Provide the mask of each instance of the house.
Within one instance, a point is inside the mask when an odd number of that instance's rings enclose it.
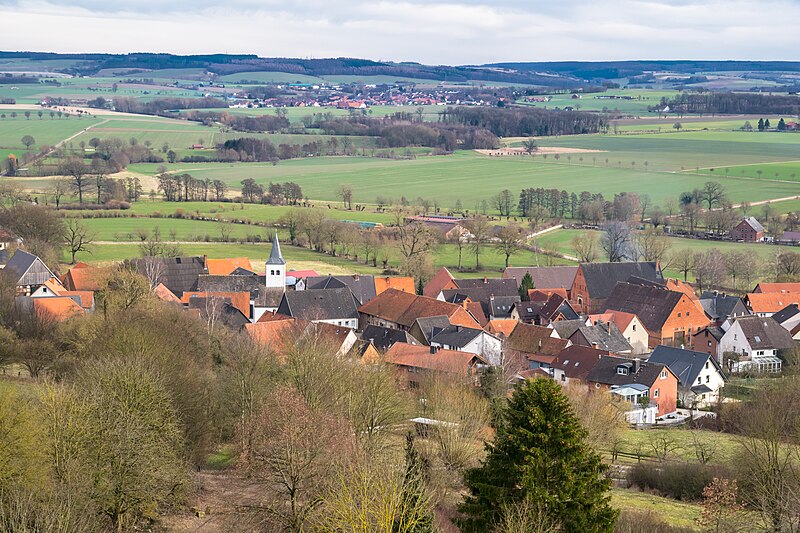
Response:
[[[687,283],[675,278],[667,278],[664,284],[665,288],[676,292],[680,292],[686,294],[690,298],[695,300],[699,299],[693,287]]]
[[[372,275],[365,275],[355,274],[351,276],[335,276],[331,275],[318,277],[308,277],[305,281],[305,290],[313,290],[348,287],[352,292],[359,305],[366,303],[376,296],[376,286]]]
[[[360,339],[355,342],[353,346],[347,354],[347,357],[352,360],[357,360],[362,363],[369,364],[376,363],[381,361],[381,353],[371,341]]]
[[[358,328],[359,318],[357,303],[350,288],[340,288],[322,289],[303,291],[286,291],[277,309],[277,313],[317,323],[325,323],[354,329]]]
[[[66,289],[76,291],[98,291],[103,289],[108,279],[112,272],[109,268],[94,267],[84,264],[80,264],[69,269],[62,277],[61,282]]]
[[[514,289],[513,295],[495,295],[489,290],[484,288],[444,289],[439,295],[437,299],[456,304],[465,304],[468,311],[483,325],[490,320],[511,318],[512,308],[521,300]]]
[[[192,297],[188,299],[187,309],[198,312],[201,319],[211,325],[215,322],[223,325],[235,331],[241,330],[245,325],[250,323],[249,312],[249,298],[247,308],[248,316],[233,302],[231,297],[207,293],[195,293]],[[184,292],[184,297],[188,294]]]
[[[18,294],[26,296],[30,295],[46,282],[55,276],[40,258],[21,249],[17,249],[14,254],[8,261],[2,272],[10,281],[15,284]]]
[[[205,309],[209,313],[213,311],[218,312],[222,309],[215,309],[216,301],[222,301],[227,300],[227,304],[231,305],[240,312],[249,322],[252,317],[252,309],[249,291],[237,292],[222,292],[208,291],[206,292],[188,291],[183,293],[180,299],[181,303],[189,308],[198,309]],[[202,303],[198,301],[193,303],[194,299],[203,300]]]
[[[604,311],[620,311],[635,314],[649,333],[648,347],[653,348],[660,344],[679,346],[688,344],[693,333],[709,325],[710,321],[700,305],[683,293],[672,291],[656,286],[650,286],[631,283],[618,283],[604,303]]]
[[[84,311],[80,304],[78,304],[74,298],[67,296],[56,296],[58,297],[38,298],[32,299],[33,310],[40,319],[44,321],[50,321],[61,322],[75,317],[84,316]]]
[[[368,325],[360,335],[360,339],[366,341],[371,342],[378,351],[384,352],[394,344],[400,342],[411,344],[419,344],[419,341],[412,336],[409,332],[401,330],[388,328],[372,325]]]
[[[772,373],[781,372],[782,361],[779,357],[782,351],[791,349],[796,346],[791,334],[770,317],[747,316],[734,319],[719,342],[717,357],[725,369],[732,372],[751,371]]]
[[[760,283],[754,288],[753,293],[773,293],[796,294],[800,294],[800,282],[785,282],[781,283]]]
[[[429,345],[434,334],[434,331],[446,328],[451,325],[449,318],[443,315],[425,317],[416,319],[409,330],[410,335],[424,345]]]
[[[603,323],[613,323],[632,348],[632,355],[639,355],[648,352],[649,337],[649,333],[642,323],[640,319],[633,313],[612,310],[601,314],[590,315],[588,318],[591,324],[596,325]]]
[[[503,278],[515,279],[519,287],[526,273],[529,274],[533,282],[533,288],[541,290],[554,289],[561,289],[567,292],[572,288],[578,269],[576,266],[551,266],[547,267],[509,267],[504,270],[503,274]],[[564,297],[568,297],[567,293]]]
[[[17,237],[5,228],[0,227],[0,269],[2,269],[8,261],[12,255],[14,250],[17,247],[22,244],[22,239]]]
[[[530,301],[526,302],[518,302],[511,311],[511,318],[522,322],[545,326],[553,322],[578,319],[579,315],[565,297],[559,294],[552,293],[544,303]]]
[[[617,283],[628,281],[632,276],[658,284],[664,284],[664,279],[657,262],[626,262],[624,263],[583,263],[579,265],[573,284],[569,291],[570,299],[576,310],[584,314],[597,314],[606,308],[605,301],[611,294]]]
[[[714,356],[719,360],[719,343],[726,332],[719,326],[711,325],[693,334],[692,338],[691,345],[694,350],[703,351]]]
[[[680,404],[684,407],[706,407],[711,406],[719,400],[719,392],[727,380],[715,356],[704,352],[694,351],[665,346],[657,346],[648,359],[648,363],[665,364],[678,378],[678,391]]]
[[[207,274],[204,257],[177,257],[173,258],[148,257],[130,260],[126,262],[139,273],[148,278],[153,285],[161,283],[179,298],[185,292],[198,290],[198,282],[200,275]]]
[[[608,351],[585,346],[572,345],[562,350],[554,360],[551,367],[552,377],[554,380],[565,386],[577,382],[582,383],[586,383],[589,372],[602,357],[609,355]]]
[[[800,304],[800,293],[782,292],[763,292],[761,293],[748,293],[744,299],[746,305],[750,312],[761,317],[769,317],[792,304]]]
[[[176,296],[165,286],[161,282],[155,287],[154,292],[155,296],[160,300],[167,303],[182,305],[181,299]]]
[[[545,327],[519,323],[510,336],[506,339],[504,347],[504,355],[507,360],[516,360],[516,365],[522,369],[549,368],[554,360],[561,352],[565,348],[571,345],[570,341],[559,338],[555,330]]]
[[[666,365],[622,358],[613,356],[602,356],[588,374],[586,380],[591,388],[608,390],[613,394],[632,403],[643,403],[646,399],[657,406],[657,416],[662,416],[675,412],[677,408],[677,400],[678,378]]]
[[[620,355],[630,355],[633,349],[613,322],[600,322],[593,324],[582,319],[573,320],[556,322],[550,325],[558,334],[560,338],[568,340],[574,345],[592,347]]]
[[[701,306],[707,315],[716,325],[720,325],[730,318],[745,316],[751,314],[741,297],[727,295],[718,291],[708,291],[702,293],[699,300]]]
[[[731,238],[738,241],[753,242],[760,242],[764,240],[765,234],[765,228],[753,217],[747,217],[743,219],[734,227],[730,231]]]
[[[71,298],[82,308],[84,312],[93,312],[95,308],[94,292],[90,291],[70,291],[64,288],[56,278],[51,278],[31,294],[31,298],[42,298],[65,297]]]
[[[463,378],[468,383],[477,385],[481,369],[486,366],[486,361],[478,355],[472,353],[438,348],[430,346],[423,346],[400,343],[396,343],[384,354],[384,363],[396,366],[398,382],[405,388],[412,389],[419,388],[425,379],[437,374],[441,374],[455,378]]]
[[[388,289],[368,302],[362,305],[358,310],[361,315],[361,330],[370,324],[397,329],[410,330],[416,319],[435,316],[446,316],[450,323],[467,327],[480,328],[480,324],[462,306],[441,301],[434,298],[419,296],[394,289]]]
[[[442,291],[448,289],[454,289],[458,287],[455,281],[455,279],[446,267],[442,267],[428,282],[423,289],[423,295],[432,298],[437,298]]]
[[[490,320],[484,329],[490,333],[502,339],[509,337],[518,323],[518,320],[508,319],[501,319],[499,320]]]
[[[781,243],[790,244],[800,244],[800,231],[784,231],[779,240]]]
[[[481,329],[468,328],[457,325],[450,325],[442,329],[434,327],[429,345],[435,347],[472,353],[482,356],[489,365],[501,365],[502,341],[497,337]]]
[[[384,277],[374,276],[375,293],[376,295],[381,293],[390,288],[413,294],[415,294],[416,290],[414,280],[412,277],[392,277],[386,276]]]
[[[291,348],[294,343],[304,340],[329,349],[337,355],[343,356],[351,350],[358,339],[352,328],[323,323],[316,323],[301,319],[280,317],[280,319],[247,324],[243,327],[246,334],[256,343],[283,357]]]
[[[797,304],[791,304],[771,317],[771,318],[792,334],[794,340],[800,340],[800,313],[800,309]]]

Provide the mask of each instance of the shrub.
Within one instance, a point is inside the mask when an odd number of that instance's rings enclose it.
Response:
[[[722,478],[731,478],[730,473],[727,469],[719,465],[702,465],[694,463],[672,463],[666,462],[657,464],[649,463],[640,463],[631,468],[627,477],[629,484],[643,490],[652,490],[664,496],[679,500],[690,501],[703,500],[703,490],[715,477]]]

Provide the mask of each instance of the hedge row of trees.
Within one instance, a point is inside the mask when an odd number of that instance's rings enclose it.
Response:
[[[796,115],[800,114],[800,96],[794,95],[775,95],[759,93],[709,92],[700,94],[692,93],[683,93],[671,99],[664,97],[658,106],[650,106],[649,111],[659,111],[668,106],[671,113],[685,114],[689,113],[712,114],[773,114]]]
[[[574,111],[561,111],[532,108],[517,108],[456,107],[447,109],[441,113],[441,121],[447,124],[457,124],[469,127],[485,128],[497,137],[544,136],[595,133],[608,132],[609,124],[605,116],[600,114]]]

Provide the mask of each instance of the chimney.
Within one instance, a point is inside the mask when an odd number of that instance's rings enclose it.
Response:
[[[360,275],[356,273],[355,275],[354,273],[354,279],[355,281],[359,281],[360,277]]]
[[[484,284],[487,284],[488,282],[488,278],[486,277],[484,277]]]
[[[539,338],[538,341],[538,348],[541,349],[543,344],[543,342],[541,338]]]
[[[634,374],[638,373],[640,367],[641,361],[639,358],[633,358],[632,374]]]
[[[207,262],[208,258],[207,255],[204,255],[203,258],[203,264],[205,269],[209,268],[208,267]]]
[[[456,331],[459,332],[462,330],[462,326],[458,325],[456,325]]]
[[[430,348],[430,353],[432,354],[436,354],[436,353],[438,350],[439,349],[435,346],[431,345]]]

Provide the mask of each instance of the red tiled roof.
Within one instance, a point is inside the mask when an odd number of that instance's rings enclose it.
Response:
[[[157,298],[163,301],[173,303],[182,303],[180,299],[166,287],[163,283],[159,283],[154,290],[154,293]]]
[[[191,298],[194,297],[207,297],[230,298],[232,305],[240,311],[245,317],[250,318],[250,293],[246,291],[242,292],[185,292],[182,294],[181,301],[183,304],[188,305]]]
[[[66,297],[45,297],[41,298],[34,298],[33,303],[36,314],[41,318],[47,320],[63,321],[73,317],[83,315],[84,311],[72,298]]]
[[[484,328],[487,331],[495,335],[502,335],[506,337],[509,337],[518,323],[518,321],[511,319],[497,319],[495,320],[490,320]]]
[[[413,277],[381,277],[375,276],[374,279],[375,289],[376,295],[381,293],[390,288],[393,288],[408,293],[415,294],[416,292]]]
[[[63,284],[67,289],[80,291],[85,290],[94,291],[101,290],[110,272],[109,269],[96,267],[81,267],[77,268],[72,268],[66,273]]]
[[[507,341],[507,348],[530,355],[533,354],[552,358],[556,356],[566,347],[569,342],[568,340],[551,337],[553,330],[545,327],[522,323],[519,323],[512,332]]]
[[[432,298],[436,298],[442,290],[450,288],[457,288],[454,278],[446,267],[442,267],[425,286],[423,291],[423,295]]]
[[[206,266],[209,275],[216,275],[225,276],[229,275],[238,268],[242,268],[247,270],[252,271],[252,265],[249,259],[240,257],[240,258],[208,259],[206,259]]]
[[[399,342],[392,345],[386,352],[384,358],[385,362],[399,366],[418,368],[427,370],[457,374],[466,376],[470,367],[477,363],[486,364],[484,360],[476,354],[453,350],[440,349],[431,354],[431,347],[415,345]]]
[[[80,304],[82,308],[87,309],[92,309],[94,306],[94,293],[91,291],[71,291],[61,290],[59,293],[60,296],[78,296],[80,300]]]
[[[781,293],[800,294],[800,282],[787,282],[785,283],[759,283],[754,290],[755,293]]]
[[[776,313],[791,304],[800,304],[800,293],[766,292],[768,293],[750,293],[746,295],[746,299],[753,313]]]
[[[423,296],[419,296],[394,289],[388,289],[359,308],[361,313],[382,318],[387,321],[410,327],[416,319],[434,316],[447,316],[451,324],[480,329],[479,323],[462,307],[458,305]]]

